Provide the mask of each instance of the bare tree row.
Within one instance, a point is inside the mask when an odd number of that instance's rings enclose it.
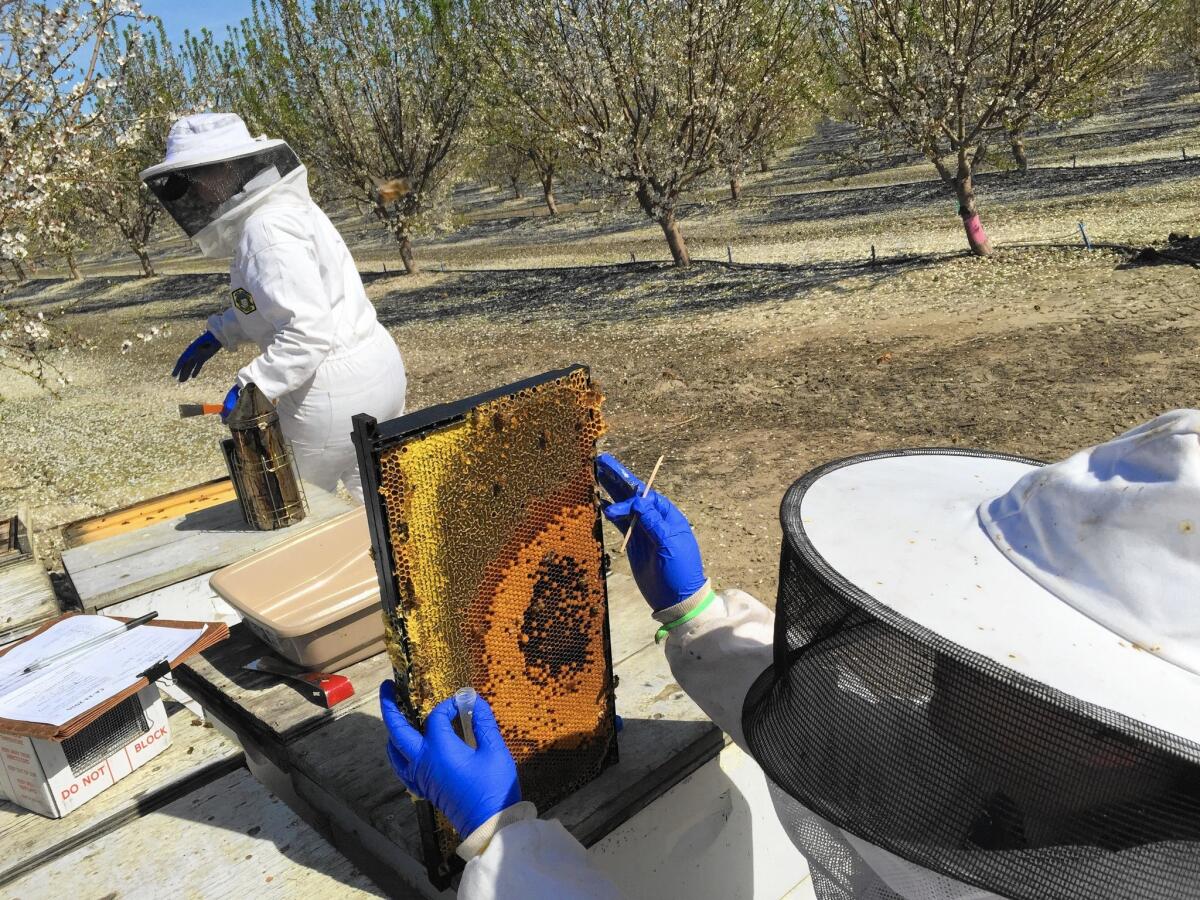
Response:
[[[100,224],[118,233],[152,274],[147,248],[159,212],[135,174],[158,155],[171,117],[205,107],[242,113],[254,129],[287,139],[307,163],[318,196],[355,205],[393,234],[405,271],[416,271],[415,236],[451,226],[451,188],[468,177],[502,180],[519,194],[523,181],[538,184],[549,215],[558,215],[557,182],[567,173],[625,194],[661,229],[676,265],[687,265],[691,257],[679,214],[681,199],[702,185],[724,180],[736,201],[745,175],[821,117],[849,120],[868,139],[922,154],[953,193],[970,248],[981,256],[991,252],[975,192],[974,171],[990,145],[1007,144],[1024,168],[1024,135],[1036,123],[1060,121],[1086,112],[1135,66],[1159,50],[1200,69],[1195,0],[490,0],[255,0],[251,15],[221,38],[205,31],[173,49],[159,29],[142,24],[120,37],[109,33],[99,50],[102,69],[121,74],[99,104],[110,126],[72,138],[87,144],[88,172],[76,172],[39,212],[39,244],[70,262]]]

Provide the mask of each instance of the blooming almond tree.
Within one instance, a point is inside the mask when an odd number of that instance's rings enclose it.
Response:
[[[79,189],[80,180],[94,177],[94,169],[90,164],[90,155],[85,151],[71,155],[72,170],[61,168],[46,186],[46,198],[28,224],[30,230],[32,255],[60,259],[65,262],[71,279],[79,281],[83,277],[79,265],[79,255],[93,248],[98,235],[103,234],[103,225],[92,206],[85,202]]]
[[[28,256],[31,239],[52,242],[62,236],[57,228],[47,227],[44,217],[58,216],[58,210],[69,207],[62,182],[78,171],[87,151],[83,138],[104,124],[97,102],[121,76],[120,70],[100,76],[99,61],[104,47],[111,41],[120,21],[140,17],[138,6],[129,0],[63,0],[57,4],[24,0],[0,0],[0,151],[0,259],[8,260],[19,274],[23,273],[21,261]],[[0,306],[0,366],[15,369],[45,385],[58,374],[49,354],[61,349],[63,339],[41,317],[29,318],[18,311]]]
[[[529,115],[516,99],[496,86],[485,91],[479,103],[479,142],[483,145],[478,166],[481,175],[505,180],[512,186],[515,199],[521,199],[519,180],[524,173],[532,173],[542,190],[543,200],[551,217],[559,214],[554,192],[556,179],[565,167],[565,154],[555,134],[549,133],[539,120]]]
[[[220,59],[211,68],[225,72],[234,80],[235,106],[256,126],[273,136],[285,138],[318,175],[332,180],[354,200],[372,209],[395,236],[406,272],[416,272],[411,240],[420,230],[439,226],[449,213],[448,193],[466,161],[464,138],[478,82],[479,67],[472,0],[254,0],[253,14],[220,50]],[[336,187],[325,183],[322,190],[331,195]]]
[[[691,258],[676,216],[681,195],[719,166],[722,136],[738,145],[756,140],[761,131],[749,122],[764,109],[766,98],[797,97],[806,76],[798,50],[810,25],[798,0],[495,0],[488,3],[485,49],[529,115],[587,169],[630,188],[643,212],[661,227],[676,265],[687,265]]]
[[[1200,90],[1200,0],[1169,0],[1164,13],[1165,37],[1165,47],[1170,57],[1188,67]]]
[[[127,28],[121,46],[110,44],[102,59],[107,69],[124,68],[120,86],[103,98],[101,111],[113,125],[94,137],[91,148],[95,164],[90,177],[79,180],[79,190],[88,206],[119,233],[139,261],[144,277],[156,274],[147,249],[155,228],[161,218],[163,206],[138,178],[138,172],[162,160],[167,132],[176,118],[203,108],[196,101],[183,55],[177,53],[167,38],[161,22],[156,20],[150,28]]]
[[[481,181],[511,187],[513,200],[522,200],[524,196],[522,189],[522,181],[528,173],[528,161],[518,148],[513,147],[499,139],[495,134],[487,133],[485,142],[471,168]]]
[[[721,132],[718,144],[718,159],[730,189],[731,200],[741,199],[743,179],[750,165],[756,162],[761,171],[766,171],[769,158],[784,147],[795,143],[807,133],[811,132],[819,102],[814,85],[781,85],[779,95],[764,96],[747,110],[748,114]],[[817,63],[807,63],[807,71],[816,70]],[[813,51],[812,44],[807,42],[802,49]]]
[[[898,141],[924,154],[954,192],[971,251],[987,256],[992,249],[978,212],[973,176],[975,162],[988,137],[1000,130],[1018,134],[1028,118],[1066,105],[1082,91],[1118,74],[1154,40],[1158,0],[832,0],[824,8],[822,36],[839,98],[846,102],[853,118],[888,141]]]
[[[63,172],[71,171],[84,146],[76,139],[102,122],[96,106],[97,95],[108,91],[121,73],[117,70],[102,78],[98,66],[103,47],[111,40],[119,20],[139,16],[138,5],[130,0],[64,0],[58,4],[26,0],[3,0],[0,4],[0,162],[0,257],[19,263],[28,253],[29,227],[52,195],[49,184]]]

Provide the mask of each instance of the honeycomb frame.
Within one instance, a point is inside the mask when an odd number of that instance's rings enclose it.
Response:
[[[594,460],[597,439],[603,434],[602,397],[585,366],[576,365],[382,423],[364,415],[354,417],[354,432],[382,601],[387,645],[400,699],[410,720],[421,724],[435,704],[468,683],[489,699],[517,763],[524,798],[546,811],[616,761],[614,683],[601,520],[595,497]],[[426,867],[435,886],[445,887],[460,866],[455,830],[423,800],[417,807]]]

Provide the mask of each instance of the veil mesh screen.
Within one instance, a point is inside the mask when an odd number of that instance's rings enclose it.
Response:
[[[366,493],[378,516],[377,555],[384,552],[387,645],[409,715],[421,722],[437,703],[469,684],[489,701],[517,765],[524,797],[545,810],[596,776],[615,756],[615,709],[601,530],[594,495],[594,447],[605,426],[600,411],[602,396],[582,367],[555,373],[444,408],[441,415],[420,414],[391,423],[392,436],[374,441],[374,490]],[[431,872],[447,871],[459,840],[448,822],[438,816]]]
[[[807,809],[852,835],[942,875],[1012,898],[1200,898],[1200,747],[1051,689],[942,639],[899,616],[832,571],[807,540],[799,512],[804,493],[816,479],[839,467],[898,453],[851,457],[814,470],[791,487],[782,505],[783,542],[773,665],[750,693],[744,711],[744,729],[753,753],[773,781]],[[1015,458],[955,449],[904,452]]]

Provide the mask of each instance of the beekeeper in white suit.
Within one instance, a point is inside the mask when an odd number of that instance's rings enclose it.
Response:
[[[307,171],[285,141],[252,138],[240,116],[210,112],[181,118],[170,129],[164,161],[139,175],[205,257],[230,258],[230,308],[209,318],[206,331],[183,352],[172,374],[182,382],[198,374],[205,362],[221,349],[232,350],[247,342],[256,344],[262,353],[238,372],[237,381],[225,398],[223,417],[234,408],[240,389],[251,382],[276,403],[285,435],[291,442],[302,479],[332,491],[340,481],[361,504],[362,490],[351,435],[351,416],[363,412],[382,420],[400,416],[405,406],[406,376],[399,349],[377,319],[348,248],[331,222],[309,197]]]
[[[1182,409],[1050,466],[973,450],[900,451],[849,458],[816,469],[794,485],[783,502],[784,551],[776,612],[740,590],[713,592],[688,522],[667,498],[653,491],[643,499],[641,483],[610,455],[598,460],[598,478],[616,501],[604,513],[623,530],[633,526],[628,559],[654,615],[673,676],[708,715],[765,768],[780,817],[809,864],[816,897],[941,900],[992,898],[1177,898],[1200,897],[1200,411]],[[613,898],[618,888],[588,864],[586,852],[557,821],[543,821],[521,797],[515,767],[486,703],[475,714],[478,750],[470,750],[452,730],[453,700],[430,715],[423,735],[406,722],[388,682],[380,693],[392,766],[408,787],[441,808],[465,837],[460,898]]]

